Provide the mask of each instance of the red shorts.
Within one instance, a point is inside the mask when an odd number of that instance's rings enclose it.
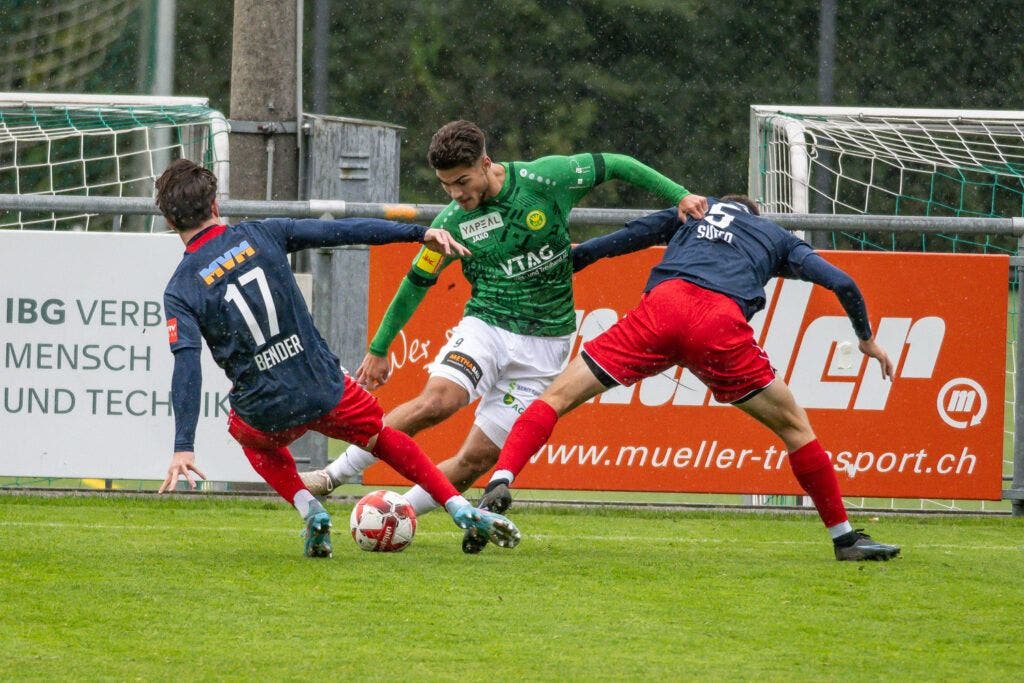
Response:
[[[383,410],[375,398],[346,374],[344,391],[341,401],[329,412],[313,421],[277,432],[264,432],[247,423],[232,410],[229,415],[228,432],[243,446],[261,450],[274,449],[286,446],[311,429],[327,436],[363,446],[382,429]]]
[[[735,301],[720,293],[714,292],[680,279],[672,279],[660,283],[643,296],[639,304],[609,329],[583,345],[584,351],[597,366],[622,385],[628,386],[644,378],[658,374],[675,365],[689,369],[712,391],[716,400],[722,403],[733,403],[768,386],[776,376],[765,352],[754,341],[753,332]]]

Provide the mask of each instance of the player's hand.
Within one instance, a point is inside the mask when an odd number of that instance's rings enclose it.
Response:
[[[446,256],[452,256],[461,257],[468,256],[472,253],[465,246],[455,240],[446,230],[435,228],[430,228],[426,231],[423,242],[427,247],[434,251],[442,253]]]
[[[685,222],[689,215],[698,220],[704,217],[708,209],[707,197],[691,193],[683,197],[678,204],[678,213],[680,221]]]
[[[201,479],[206,480],[205,474],[200,471],[194,464],[194,452],[190,451],[180,451],[173,454],[171,465],[168,469],[167,476],[158,490],[158,494],[168,491],[173,490],[180,476],[184,476],[188,482],[191,489],[195,489],[196,485],[195,480],[192,474],[194,472]]]
[[[380,357],[368,352],[357,370],[354,376],[357,382],[368,390],[373,391],[386,383],[390,376],[391,370],[388,356]]]
[[[881,366],[881,370],[883,377],[892,380],[894,376],[894,365],[890,358],[883,348],[873,338],[859,341],[859,350],[865,355],[878,360]]]

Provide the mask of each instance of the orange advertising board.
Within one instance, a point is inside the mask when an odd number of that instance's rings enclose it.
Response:
[[[759,342],[808,414],[823,447],[829,452],[845,496],[1000,499],[1003,455],[1008,258],[1004,256],[862,252],[822,252],[825,258],[852,275],[863,292],[876,338],[896,364],[895,380],[883,380],[877,363],[859,354],[853,329],[833,293],[803,281],[775,280],[766,287],[768,306],[750,321]],[[550,440],[516,479],[522,488],[785,494],[801,493],[777,437],[737,408],[718,404],[692,373],[676,368],[628,387],[616,387],[561,418]],[[454,264],[442,275],[391,348],[394,375],[376,394],[386,411],[418,394],[428,377],[426,368],[460,318],[470,288]],[[638,302],[650,268],[661,258],[660,247],[601,261],[575,275],[578,330],[572,354],[578,353],[580,342],[599,334]],[[375,330],[416,251],[404,245],[371,248],[370,329]],[[454,455],[472,425],[474,405],[415,438],[434,461]],[[367,484],[395,485],[406,481],[380,463],[364,473]]]

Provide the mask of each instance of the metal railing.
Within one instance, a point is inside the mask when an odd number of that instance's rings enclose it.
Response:
[[[980,234],[1018,237],[1018,252],[1011,260],[1011,266],[1016,269],[1017,282],[1024,282],[1024,218],[936,217],[810,214],[765,214],[764,216],[788,229],[807,231],[881,231],[899,233],[917,233]],[[219,205],[224,216],[293,217],[320,217],[328,214],[336,218],[351,216],[383,218],[398,221],[428,223],[446,206],[430,204],[400,204],[349,202],[336,200],[281,201],[223,200]],[[153,199],[148,197],[93,197],[89,196],[0,194],[0,209],[30,212],[81,212],[129,215],[159,215]],[[1013,472],[1010,489],[1003,489],[1002,499],[1012,501],[1014,516],[1024,516],[1024,438],[1016,438],[1024,429],[1024,372],[1014,372],[1014,445]],[[576,208],[570,214],[570,226],[616,226],[649,213],[651,209]],[[1016,340],[1024,340],[1024,287],[1019,286]],[[1024,344],[1017,342],[1014,355],[1015,369],[1024,368]]]

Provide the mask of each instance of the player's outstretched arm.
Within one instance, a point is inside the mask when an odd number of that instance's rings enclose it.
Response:
[[[357,382],[368,390],[373,391],[386,383],[390,376],[391,369],[388,356],[378,356],[372,353],[367,353],[364,357],[363,361],[357,369],[354,377]]]
[[[590,239],[574,247],[572,251],[573,270],[576,272],[602,258],[612,257],[638,251],[651,246],[667,243],[672,236],[682,225],[678,218],[676,209],[672,208],[653,213],[627,223],[620,229],[611,233]]]
[[[860,340],[859,345],[859,349],[864,355],[877,360],[880,364],[883,378],[892,380],[894,376],[894,365],[889,356],[881,346],[873,338],[865,340]]]
[[[427,248],[437,252],[442,253],[449,258],[456,258],[465,257],[470,255],[470,250],[455,240],[446,230],[439,228],[428,228],[424,236],[423,242]]]
[[[705,196],[689,193],[680,200],[677,206],[679,220],[685,222],[689,216],[699,221],[707,213],[708,207],[707,199]]]
[[[178,451],[173,454],[171,463],[168,469],[166,477],[158,490],[158,494],[162,494],[165,491],[173,490],[179,478],[183,477],[188,481],[190,489],[196,489],[196,483],[192,473],[194,473],[204,480],[206,479],[205,474],[194,465],[194,452],[190,451]]]
[[[689,216],[699,220],[703,218],[708,208],[706,197],[694,194],[657,171],[628,155],[603,153],[602,157],[606,168],[605,175],[607,179],[619,179],[647,190],[653,194],[676,204],[680,221],[685,221]]]

